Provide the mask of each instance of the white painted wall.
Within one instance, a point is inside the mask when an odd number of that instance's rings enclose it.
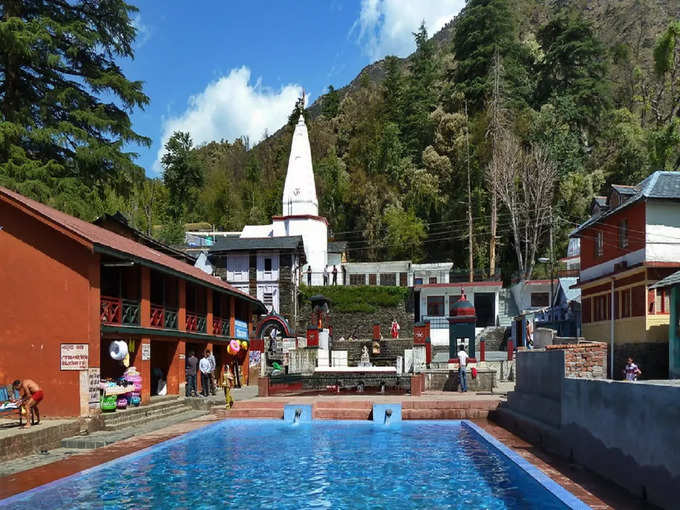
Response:
[[[249,282],[249,255],[247,254],[231,254],[227,255],[227,281],[230,283],[245,282]]]
[[[292,217],[283,219],[286,230],[285,236],[302,236],[307,263],[312,269],[312,285],[323,285],[323,271],[327,264],[327,245],[328,239],[327,226],[325,222],[321,220],[312,218],[296,218]]]
[[[669,200],[649,200],[646,205],[646,246],[645,261],[674,262],[680,261],[680,203]],[[631,231],[631,235],[637,234]]]

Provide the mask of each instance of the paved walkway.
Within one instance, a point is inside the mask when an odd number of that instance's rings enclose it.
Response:
[[[0,440],[10,437],[30,435],[31,434],[46,429],[59,426],[77,421],[73,419],[45,419],[41,420],[40,424],[33,426],[29,429],[24,429],[18,426],[18,419],[10,419],[2,418],[0,421]]]

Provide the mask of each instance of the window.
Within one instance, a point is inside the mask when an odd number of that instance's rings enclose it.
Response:
[[[650,295],[649,312],[651,314],[665,314],[669,313],[670,308],[669,301],[669,296],[664,288],[656,288],[658,289],[648,291]]]
[[[380,284],[384,286],[396,286],[396,274],[394,273],[381,273],[380,276]]]
[[[591,322],[591,298],[583,298],[582,303],[582,321],[583,323],[587,323]]]
[[[267,272],[271,272],[272,270],[272,259],[270,258],[265,258],[264,261],[264,271]]]
[[[601,232],[597,232],[595,238],[595,257],[599,257],[603,255],[603,233]]]
[[[621,317],[626,318],[631,316],[631,289],[628,289],[621,291]]]
[[[273,293],[269,292],[265,292],[263,295],[263,302],[267,308],[270,312],[273,306]]]
[[[645,287],[641,285],[631,288],[631,316],[645,316]]]
[[[594,322],[607,320],[610,318],[609,307],[609,294],[593,297],[593,318]]]
[[[419,278],[415,278],[414,283],[414,285],[423,285],[423,278],[421,277],[417,277]]]
[[[358,286],[365,285],[365,275],[363,274],[350,274],[350,285],[354,286]]]
[[[436,276],[434,277],[429,277],[429,284],[436,284],[437,282],[437,278]]]
[[[627,220],[622,220],[619,225],[618,234],[619,248],[628,248],[628,229]]]
[[[375,286],[376,284],[377,286],[377,274],[369,274],[369,285]]]
[[[535,292],[531,294],[531,307],[542,307],[549,306],[549,292]]]
[[[427,296],[427,316],[444,316],[444,296]]]
[[[399,276],[399,285],[403,287],[409,286],[408,285],[408,274],[404,272],[401,272]]]

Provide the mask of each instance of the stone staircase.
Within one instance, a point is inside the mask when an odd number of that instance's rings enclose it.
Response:
[[[499,295],[499,308],[498,312],[499,326],[504,327],[511,326],[512,319],[519,314],[519,312],[511,292],[510,289],[501,289]]]
[[[174,396],[160,398],[149,404],[109,413],[102,413],[102,420],[103,426],[101,430],[84,435],[72,436],[61,440],[61,447],[81,449],[98,448],[141,434],[193,419],[208,414],[207,410],[195,410],[185,405],[184,398],[178,398]]]

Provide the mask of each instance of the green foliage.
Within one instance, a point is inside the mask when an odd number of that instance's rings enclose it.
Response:
[[[164,170],[163,177],[164,183],[168,190],[168,215],[176,222],[184,218],[191,209],[192,205],[196,203],[196,199],[202,182],[202,175],[201,170],[192,151],[193,146],[190,133],[177,131],[173,134],[165,145],[166,152],[160,160]]]
[[[423,254],[423,246],[422,242],[426,237],[426,230],[423,221],[416,216],[413,210],[405,211],[401,208],[395,205],[391,205],[387,207],[384,216],[384,221],[387,231],[386,236],[388,256],[394,260],[405,259],[410,259],[416,262],[421,261]]]
[[[407,298],[409,291],[407,287],[375,286],[340,286],[308,287],[303,284],[300,288],[301,299],[307,300],[315,295],[321,294],[333,301],[330,306],[331,312],[336,311],[341,312],[374,313],[378,308],[395,307],[401,306]]]
[[[149,100],[142,90],[142,82],[127,80],[116,59],[133,57],[133,44],[136,33],[131,17],[137,10],[121,0],[109,0],[105,2],[49,2],[27,0],[0,3],[0,46],[2,50],[0,61],[0,183],[84,218],[91,219],[102,211],[105,190],[108,185],[126,196],[143,177],[143,171],[133,161],[134,154],[122,150],[126,143],[149,145],[150,140],[132,130],[128,111],[148,104]]]
[[[328,91],[323,98],[322,107],[322,114],[328,118],[333,118],[337,116],[339,110],[340,100],[339,92],[332,85],[328,85]]]

